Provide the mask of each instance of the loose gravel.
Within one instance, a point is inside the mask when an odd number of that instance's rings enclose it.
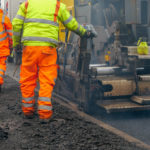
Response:
[[[141,148],[136,147],[134,143],[130,143],[126,141],[118,136],[102,128],[91,122],[87,121],[83,118],[79,116],[74,112],[63,106],[57,103],[53,100],[54,113],[53,118],[49,123],[45,124],[39,122],[37,113],[33,119],[24,119],[21,109],[21,94],[19,88],[19,84],[15,81],[9,77],[5,77],[5,82],[3,86],[2,93],[0,93],[0,150],[145,150]]]

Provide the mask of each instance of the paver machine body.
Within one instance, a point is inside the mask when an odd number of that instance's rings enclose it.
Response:
[[[81,38],[73,33],[66,30],[62,24],[60,24],[60,36],[61,45],[58,49],[60,70],[55,90],[58,93],[79,104],[80,107],[84,109],[84,111],[89,112],[95,104],[99,106],[108,112],[134,110],[150,110],[150,53],[143,55],[137,53],[138,46],[137,45],[139,38],[145,39],[145,42],[148,44],[150,40],[150,17],[149,12],[150,4],[149,0],[74,0],[61,0],[67,5],[68,9],[77,19],[81,24],[92,24],[94,27],[98,35],[96,38]],[[148,45],[147,48],[149,50]]]

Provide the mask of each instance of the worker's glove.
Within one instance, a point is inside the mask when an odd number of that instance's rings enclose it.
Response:
[[[22,49],[21,45],[18,45],[15,47],[14,48],[13,54],[14,64],[19,65],[21,64],[22,60]]]
[[[93,38],[94,37],[92,33],[90,31],[86,31],[84,35],[84,37],[89,38]]]
[[[10,46],[10,56],[12,54],[13,50],[12,46],[11,48]]]
[[[17,53],[22,53],[22,49],[21,45],[18,45],[14,47],[14,51]]]
[[[83,25],[83,26],[86,30],[85,35],[84,33],[84,37],[88,38],[92,38],[97,37],[97,33],[94,27],[92,27],[94,26],[90,24],[88,25]]]

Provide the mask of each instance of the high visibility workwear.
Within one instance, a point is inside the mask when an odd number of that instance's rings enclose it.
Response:
[[[2,9],[0,9],[0,57],[6,56],[10,55],[10,48],[12,48],[12,25],[8,17],[4,14]]]
[[[5,74],[6,68],[6,61],[7,57],[5,55],[4,57],[0,57],[0,85],[2,85],[4,81],[3,80]]]
[[[22,3],[18,12],[16,16],[13,21],[13,28],[14,34],[13,32],[14,47],[19,44],[20,44],[21,38],[22,37],[22,41],[23,45],[28,46],[49,46],[56,47],[58,43],[58,41],[59,21],[60,21],[70,30],[71,30],[80,35],[84,35],[86,31],[81,25],[79,25],[75,18],[72,17],[66,8],[66,5],[65,5],[57,0],[32,0],[28,0],[28,2]],[[21,36],[21,35],[23,31],[23,35]]]
[[[40,88],[39,92],[38,103],[38,112],[41,119],[47,119],[51,117],[52,113],[52,109],[51,96],[57,75],[57,67],[56,63],[57,59],[57,53],[55,48],[53,48],[45,46],[26,46],[23,50],[22,63],[20,77],[21,88],[22,96],[22,109],[25,115],[31,115],[34,111],[34,105],[35,101],[34,96],[34,90],[36,86],[37,77],[39,80]]]
[[[12,25],[8,17],[4,14],[2,9],[0,9],[0,85],[2,85],[4,81],[3,80],[5,74],[6,68],[6,60],[8,55],[10,55],[10,48],[12,48]]]
[[[34,106],[35,100],[34,95],[34,91],[36,84],[37,79],[39,79],[40,88],[39,92],[38,103],[38,112],[40,119],[49,119],[52,115],[52,108],[51,97],[56,78],[57,78],[57,67],[56,63],[57,59],[57,53],[55,48],[58,44],[58,40],[59,22],[60,21],[69,29],[82,36],[87,32],[81,25],[79,25],[75,18],[72,17],[64,4],[59,2],[59,0],[28,0],[20,5],[19,11],[18,11],[16,16],[13,21],[13,46],[16,47],[22,42],[25,47],[23,48],[22,63],[21,69],[20,78],[22,97],[22,109],[25,115],[29,115],[33,114],[34,110]]]

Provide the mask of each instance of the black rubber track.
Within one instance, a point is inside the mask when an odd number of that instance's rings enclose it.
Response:
[[[53,100],[54,113],[53,118],[49,123],[45,124],[41,124],[38,120],[38,116],[36,113],[35,118],[31,119],[24,119],[22,114],[21,107],[21,94],[19,88],[19,84],[15,81],[9,77],[5,77],[5,83],[2,89],[2,93],[0,93],[0,150],[142,150],[142,148],[136,147],[134,143],[130,143],[121,138],[116,135],[111,133],[104,129],[92,123],[87,121],[72,111],[60,105]]]

